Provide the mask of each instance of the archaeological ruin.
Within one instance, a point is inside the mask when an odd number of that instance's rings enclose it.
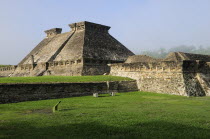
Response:
[[[167,57],[163,59],[158,59],[143,55],[135,55],[123,45],[108,33],[110,27],[85,21],[85,22],[74,23],[69,25],[71,28],[71,32],[61,33],[62,29],[56,28],[45,31],[47,35],[18,65],[0,68],[0,77],[38,76],[53,75],[72,76],[95,75],[102,75],[107,74],[117,76],[129,77],[136,80],[136,83],[140,91],[172,94],[186,96],[210,96],[210,55],[204,55],[176,52],[169,53]]]
[[[27,76],[32,76],[55,75],[73,76],[92,75],[101,75],[106,74],[110,72],[110,67],[106,64],[115,63],[120,63],[125,61],[128,56],[135,55],[118,41],[108,33],[110,27],[85,21],[84,22],[74,23],[69,25],[72,30],[70,32],[62,33],[62,28],[55,28],[45,31],[47,36],[16,66],[12,66],[8,67],[0,68],[0,76],[8,76],[12,77]]]
[[[130,56],[124,63],[120,63],[110,64],[111,69],[110,74],[111,75],[127,77],[131,78],[136,79],[139,91],[153,92],[179,95],[188,96],[210,96],[210,55],[203,55],[186,53],[178,52],[173,52],[168,54],[168,56],[164,59],[157,59],[149,57],[150,56],[140,55]]]

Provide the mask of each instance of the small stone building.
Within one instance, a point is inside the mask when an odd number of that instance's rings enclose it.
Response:
[[[85,21],[84,22],[74,23],[69,25],[71,29],[71,32],[62,33],[62,28],[55,28],[45,31],[46,37],[16,66],[3,68],[0,69],[0,76],[31,76],[54,75],[75,76],[86,75],[102,75],[110,72],[110,67],[106,64],[117,63],[121,63],[125,61],[128,56],[135,55],[118,41],[108,33],[110,27]]]

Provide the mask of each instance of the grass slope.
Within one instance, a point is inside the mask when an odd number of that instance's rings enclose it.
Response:
[[[0,67],[6,67],[11,65],[0,65]]]
[[[100,75],[96,76],[48,76],[30,77],[8,77],[0,78],[0,83],[45,83],[48,82],[46,83],[54,82],[52,83],[59,82],[91,82],[108,81],[120,81],[127,80],[131,80],[133,79],[123,77],[115,76]]]
[[[138,92],[133,92],[129,93],[118,93],[116,97],[111,97],[106,94],[94,99],[92,96],[78,97],[59,99],[27,102],[8,104],[0,104],[0,137],[5,138],[50,138],[129,138],[152,138],[156,139],[161,138],[190,138],[188,139],[197,138],[210,138],[210,97],[194,97],[190,98],[179,96],[161,94]],[[60,100],[62,101],[57,112],[53,113],[51,111],[53,106]]]

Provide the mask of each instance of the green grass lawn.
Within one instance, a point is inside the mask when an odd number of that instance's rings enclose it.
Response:
[[[188,138],[190,139],[195,138],[210,138],[210,97],[193,97],[187,98],[187,97],[153,93],[135,92],[128,93],[117,93],[117,96],[112,97],[107,94],[97,98],[90,96],[66,98],[62,99],[57,99],[6,104],[0,104],[0,138],[47,138],[108,138],[152,138],[156,139],[161,138],[181,138],[179,139]],[[59,111],[52,113],[52,107],[60,100],[62,101],[59,106]]]
[[[30,77],[6,77],[0,78],[0,83],[46,83],[67,82],[91,82],[108,81],[120,81],[127,80],[131,80],[133,79],[123,77],[115,76],[101,75],[97,75],[99,76],[48,76]]]
[[[9,66],[11,65],[0,65],[0,67],[4,67]]]

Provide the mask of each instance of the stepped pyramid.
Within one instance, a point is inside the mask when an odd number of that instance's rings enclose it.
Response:
[[[210,55],[206,55],[196,54],[181,52],[172,52],[168,54],[164,60],[165,61],[174,61],[179,62],[177,61],[192,60],[198,60],[203,61],[210,62]]]
[[[106,64],[115,63],[121,63],[125,61],[128,56],[135,55],[107,32],[111,27],[85,21],[81,22],[70,24],[71,32],[62,33],[62,28],[53,28],[44,32],[48,35],[20,62],[14,72],[11,76],[31,76],[54,75],[78,76],[81,75],[101,75],[105,73],[109,73],[110,69]]]

